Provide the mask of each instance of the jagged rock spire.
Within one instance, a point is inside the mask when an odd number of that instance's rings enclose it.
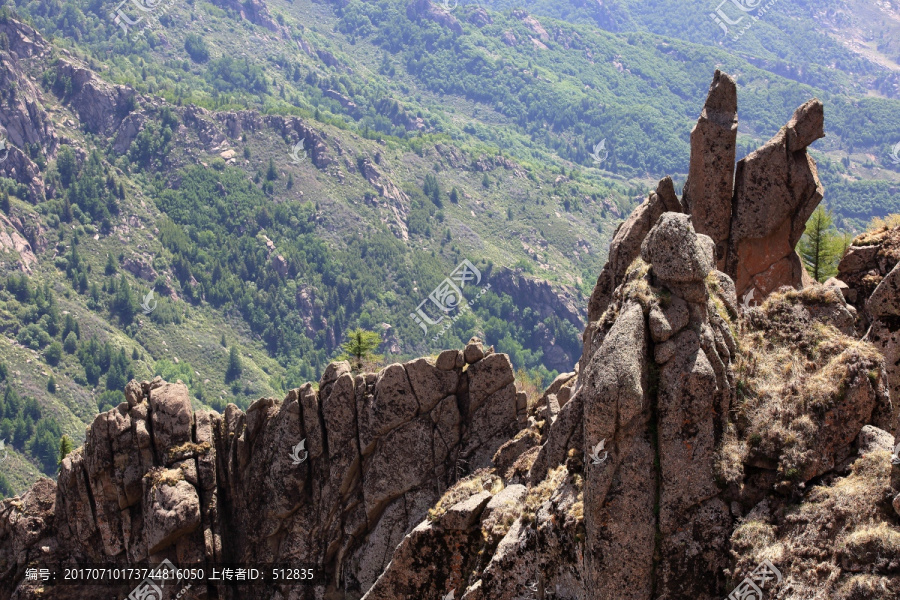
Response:
[[[682,202],[693,217],[693,223],[697,232],[710,236],[716,244],[716,262],[723,267],[727,248],[732,209],[731,204],[738,121],[737,110],[737,91],[735,81],[728,75],[716,69],[705,104],[698,121],[691,133],[691,155],[688,178],[684,187]]]
[[[820,100],[812,99],[797,109],[789,123],[764,145],[740,161],[737,165],[730,237],[725,271],[734,279],[738,295],[742,296],[751,289],[757,290],[757,297],[765,296],[784,284],[799,289],[808,277],[794,249],[804,230],[806,222],[824,196],[824,189],[818,178],[816,164],[806,151],[807,146],[824,135],[824,109]]]

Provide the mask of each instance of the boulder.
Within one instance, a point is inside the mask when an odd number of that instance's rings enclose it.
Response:
[[[898,263],[884,278],[878,285],[872,294],[866,302],[866,310],[872,319],[877,319],[890,316],[900,316],[900,263]]]
[[[487,491],[483,491],[468,498],[450,507],[440,520],[440,524],[443,528],[456,531],[467,532],[473,529],[478,522],[482,512],[492,497],[491,493]]]
[[[644,240],[641,246],[641,258],[646,262],[651,264],[654,275],[664,282],[677,284],[702,282],[713,268],[707,248],[703,245],[695,232],[689,215],[677,213],[664,213]]]
[[[610,244],[608,260],[600,274],[589,302],[588,313],[589,323],[599,319],[608,306],[614,291],[622,283],[627,269],[640,254],[642,241],[664,212],[683,212],[682,205],[675,193],[673,181],[669,176],[659,182],[656,192],[651,194],[647,200],[635,209],[629,217],[617,229]]]
[[[464,351],[464,356],[466,364],[472,364],[484,359],[484,351],[482,339],[474,337],[469,340]]]
[[[196,488],[184,479],[184,473],[179,469],[159,469],[150,473],[150,477],[145,478],[144,503],[144,527],[148,554],[155,554],[170,546],[183,536],[195,530],[200,524],[200,503]]]

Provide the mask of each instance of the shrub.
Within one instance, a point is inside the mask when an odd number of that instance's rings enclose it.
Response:
[[[210,57],[209,49],[205,41],[200,35],[194,34],[189,34],[186,38],[184,46],[185,50],[193,61],[197,63],[204,63],[208,61]]]
[[[59,364],[63,350],[62,344],[57,341],[53,341],[47,348],[44,353],[44,356],[48,364],[55,366]]]

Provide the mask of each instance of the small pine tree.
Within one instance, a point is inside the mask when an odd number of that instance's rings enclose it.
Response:
[[[60,438],[57,467],[61,467],[63,461],[69,453],[71,453],[73,449],[73,444],[71,440],[68,435],[64,435]]]
[[[115,274],[117,271],[117,266],[115,260],[111,254],[107,254],[107,261],[105,267],[105,275],[109,276]]]
[[[278,175],[273,159],[270,158],[266,176],[267,181],[273,181],[278,179]]]
[[[339,359],[344,360],[351,360],[353,363],[353,368],[358,371],[362,370],[364,365],[364,361],[375,361],[381,357],[373,353],[382,343],[381,337],[378,333],[358,328],[349,333],[346,341],[341,344],[343,352]]]
[[[0,208],[4,213],[9,214],[11,209],[11,203],[10,198],[8,193],[4,190],[4,191],[0,192]]]
[[[238,350],[236,346],[232,346],[229,353],[229,359],[225,377],[226,382],[234,381],[240,377],[243,369],[242,362]]]
[[[51,375],[48,379],[47,386],[48,393],[55,394],[57,390],[57,384],[55,378]]]
[[[799,253],[809,274],[817,281],[822,282],[833,276],[837,273],[837,264],[846,248],[845,237],[835,228],[833,213],[829,210],[820,205],[814,212],[806,224],[806,228],[798,246]]]
[[[450,194],[450,201],[454,204],[458,204],[459,202],[459,193],[456,187],[453,187]]]
[[[223,332],[221,335],[220,343],[222,347],[227,347],[227,343],[226,340],[225,335]]]
[[[67,353],[72,354],[76,352],[77,346],[77,337],[75,331],[70,331],[64,339],[63,348]]]

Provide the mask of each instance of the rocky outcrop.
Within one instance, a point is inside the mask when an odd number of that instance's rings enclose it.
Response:
[[[838,266],[837,279],[847,285],[845,294],[849,302],[864,314],[865,304],[875,289],[900,260],[900,227],[882,227],[860,235],[853,239]]]
[[[803,286],[806,272],[794,249],[804,231],[806,222],[823,197],[824,190],[818,178],[815,161],[806,152],[807,145],[824,136],[824,110],[820,101],[813,99],[797,109],[789,123],[763,146],[739,162],[736,171],[732,220],[726,268],[735,283],[738,296],[742,297],[751,289],[756,290],[756,297],[764,296],[784,285],[798,288]]]
[[[597,329],[579,379],[578,394],[584,397],[584,442],[588,451],[605,441],[606,461],[587,460],[584,487],[586,585],[597,590],[597,598],[612,594],[623,598],[678,597],[711,598],[720,586],[732,516],[720,496],[713,467],[717,445],[721,442],[731,402],[731,358],[726,339],[732,337],[726,321],[715,310],[706,281],[713,267],[712,242],[695,234],[688,215],[665,212],[651,230],[612,310],[617,316]],[[654,312],[667,327],[650,327],[650,317]],[[659,372],[650,375],[654,364]]]
[[[367,157],[357,163],[361,174],[378,193],[379,197],[383,198],[386,207],[390,212],[392,218],[388,224],[396,236],[407,241],[409,237],[407,218],[411,209],[411,203],[408,195],[404,192],[389,178],[384,176]],[[378,203],[372,199],[373,203]]]
[[[691,134],[691,161],[682,199],[677,199],[670,178],[662,180],[656,191],[619,226],[610,244],[608,263],[601,272],[590,301],[588,313],[589,325],[600,318],[647,233],[662,212],[685,212],[691,215],[695,230],[713,240],[715,266],[730,276],[739,299],[752,290],[757,302],[783,285],[800,288],[811,282],[794,249],[802,234],[807,220],[822,198],[823,189],[817,175],[815,162],[806,151],[807,146],[824,135],[824,110],[820,101],[813,99],[798,108],[789,122],[770,141],[738,163],[736,171],[733,167],[737,129],[737,94],[734,81],[726,74],[716,70],[703,111]]]
[[[25,73],[29,59],[49,56],[49,47],[35,30],[29,26],[12,19],[5,19],[0,24],[0,35],[9,42],[8,50],[0,49],[0,128],[0,141],[4,146],[3,152],[4,160],[0,161],[0,174],[26,186],[29,192],[28,199],[34,204],[45,199],[45,187],[38,165],[33,162],[26,150],[30,145],[40,147],[47,156],[55,156],[60,142],[53,124],[43,105],[41,91]]]
[[[719,268],[724,267],[731,224],[731,218],[737,131],[737,88],[732,78],[717,69],[714,76],[705,105],[698,121],[691,133],[691,158],[688,177],[685,183],[682,201],[687,210],[693,215],[695,230],[712,238],[716,245],[716,260]]]
[[[63,89],[64,99],[78,115],[80,121],[90,133],[109,135],[116,131],[126,116],[136,108],[137,93],[131,87],[109,84],[101,79],[91,70],[66,60],[59,60],[56,69],[56,78]]]
[[[618,226],[610,244],[608,261],[604,266],[599,276],[588,305],[588,323],[598,320],[609,305],[614,291],[622,283],[626,270],[639,255],[642,242],[659,217],[665,212],[683,212],[683,207],[675,192],[674,185],[670,177],[666,177],[658,184],[656,192],[650,194],[647,200],[635,209],[629,217]]]
[[[232,10],[241,16],[241,18],[263,27],[273,32],[279,31],[279,27],[272,17],[264,0],[248,0],[244,2],[240,2],[237,0],[214,0],[214,3],[224,8]]]
[[[429,0],[412,0],[407,4],[406,11],[407,17],[411,20],[427,19],[449,29],[457,35],[461,35],[463,31],[460,22],[451,13],[436,6]]]
[[[713,240],[694,231],[689,215],[669,211],[658,217],[587,343],[580,372],[561,375],[532,407],[528,426],[497,452],[491,468],[475,473],[449,489],[428,516],[398,546],[389,565],[364,598],[368,600],[453,597],[474,600],[552,597],[566,598],[709,599],[725,597],[762,560],[745,554],[753,544],[779,538],[786,544],[814,536],[812,519],[785,520],[785,507],[803,501],[809,483],[821,477],[844,477],[848,465],[863,455],[877,456],[880,481],[866,476],[854,480],[855,489],[885,495],[887,452],[894,438],[877,427],[894,429],[883,366],[875,348],[837,330],[853,316],[839,292],[822,286],[777,292],[743,324],[729,276],[715,270]],[[847,535],[877,537],[900,533],[881,509],[865,507],[861,514],[875,515],[887,532],[868,532],[865,518],[853,519],[844,526]],[[786,576],[809,579],[807,562],[768,553]],[[799,350],[812,373],[784,374]],[[839,542],[820,533],[812,545],[825,555]],[[830,591],[851,585],[852,574],[821,584]],[[770,535],[764,538],[749,537],[763,515]],[[806,512],[816,510],[813,494]],[[794,396],[788,410],[783,399]]]
[[[30,272],[32,266],[37,262],[37,258],[34,253],[31,245],[23,236],[21,230],[20,220],[15,218],[11,219],[0,213],[0,250],[12,252],[19,257],[17,262],[20,269],[26,272]]]
[[[857,323],[858,331],[865,332],[865,340],[873,344],[884,356],[890,389],[896,415],[900,415],[900,226],[889,227],[884,226],[855,237],[839,264],[836,283],[851,305],[857,308],[859,317]]]
[[[13,499],[0,503],[0,587],[3,600],[23,582],[24,570],[31,557],[122,565],[170,560],[176,563],[249,562],[261,563],[296,562],[318,565],[327,571],[328,589],[358,594],[368,589],[389,562],[393,548],[422,519],[444,491],[460,477],[489,464],[494,452],[523,426],[525,404],[514,385],[512,367],[506,355],[489,353],[465,366],[460,350],[443,353],[436,363],[424,359],[388,366],[378,373],[353,374],[347,362],[330,364],[317,388],[309,384],[290,392],[284,400],[259,399],[244,413],[230,404],[224,414],[192,410],[187,387],[159,380],[128,383],[125,403],[97,417],[88,431],[85,444],[63,460],[57,484],[45,479],[32,492],[47,498],[33,517],[22,518]],[[266,592],[230,591],[225,598],[269,598]],[[25,585],[16,598],[31,598]],[[472,516],[459,513],[456,523],[463,523]],[[304,439],[304,452],[291,451]]]

